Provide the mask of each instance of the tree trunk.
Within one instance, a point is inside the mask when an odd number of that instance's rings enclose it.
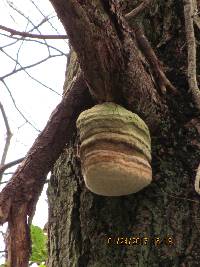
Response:
[[[185,41],[183,6],[182,1],[169,0],[165,1],[154,1],[150,8],[146,10],[138,19],[137,23],[141,24],[157,55],[163,63],[167,75],[180,92],[179,96],[167,95],[164,103],[169,109],[168,115],[163,118],[157,130],[152,133],[152,155],[153,183],[142,191],[128,196],[118,197],[104,197],[96,195],[86,189],[81,173],[80,159],[78,153],[79,141],[75,131],[65,151],[55,165],[48,190],[49,206],[49,267],[67,267],[75,266],[102,267],[121,266],[156,267],[160,266],[173,267],[199,266],[200,260],[200,242],[199,197],[194,190],[194,179],[200,156],[199,145],[200,123],[188,87],[186,74],[187,64],[187,53]],[[72,79],[77,70],[77,62],[74,58],[75,55],[73,51],[67,72],[65,87]],[[124,10],[128,13],[136,6],[138,1],[134,1],[130,4],[126,1],[122,1]],[[129,23],[134,25],[135,19]]]

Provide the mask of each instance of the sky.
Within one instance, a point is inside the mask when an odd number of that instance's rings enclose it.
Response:
[[[19,63],[16,67],[16,58],[23,67],[37,62],[48,57],[50,52],[51,56],[60,54],[56,49],[48,48],[42,44],[43,40],[29,41],[21,41],[16,42],[16,40],[2,35],[2,34],[11,35],[0,29],[0,48],[8,44],[12,44],[0,50],[0,77],[8,75],[5,79],[7,87],[0,81],[0,100],[4,107],[13,136],[11,142],[6,160],[6,163],[17,159],[26,155],[38,134],[45,126],[52,111],[61,100],[66,66],[66,55],[51,58],[36,67],[27,69],[28,74],[23,71],[19,71],[9,76],[9,74],[20,68]],[[28,31],[33,29],[34,25],[38,25],[46,17],[51,17],[50,22],[43,23],[39,30],[44,34],[65,34],[63,27],[56,17],[53,9],[48,0],[39,1],[35,0],[15,0],[11,1],[3,0],[0,3],[0,25],[6,26],[19,31]],[[43,228],[48,219],[48,208],[46,200],[46,185],[37,205],[36,213],[33,220],[33,224]],[[67,54],[68,48],[67,40],[47,40],[47,43]],[[2,155],[6,136],[6,129],[0,112],[0,156]],[[30,75],[52,89],[47,88],[31,78]],[[4,249],[1,234],[0,236],[0,251]],[[3,181],[8,180],[12,175],[4,175]],[[19,111],[23,114],[30,123],[26,123]],[[7,170],[7,172],[12,172],[17,168],[15,167]],[[34,6],[34,2],[39,7],[40,11]],[[36,29],[31,33],[39,34]],[[0,231],[6,228],[6,226],[0,228]],[[0,264],[3,262],[0,257]],[[27,17],[25,19],[22,13]],[[3,186],[0,186],[1,190]]]

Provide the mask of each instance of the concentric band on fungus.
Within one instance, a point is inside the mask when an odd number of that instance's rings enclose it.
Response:
[[[131,147],[134,155],[134,151],[138,151],[139,152],[145,156],[150,163],[151,159],[151,155],[150,150],[146,145],[146,144],[136,138],[128,138],[128,137],[113,133],[104,133],[96,135],[90,137],[83,141],[82,140],[81,149],[83,149],[86,147],[96,143],[97,142],[99,142],[99,146],[101,149],[101,141],[107,141],[109,142],[118,145],[116,144],[122,143],[128,147]]]

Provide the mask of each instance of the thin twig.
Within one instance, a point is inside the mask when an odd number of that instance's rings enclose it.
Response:
[[[10,35],[0,33],[0,35],[2,35],[11,39],[17,40],[13,42],[5,45],[0,48],[3,48],[1,49],[6,48],[15,44],[19,41],[23,40],[23,37],[19,38],[15,36],[8,36]],[[48,47],[54,50],[67,57],[69,55],[65,53],[59,49],[55,47],[50,45],[49,43],[48,46]],[[34,42],[38,43],[42,45],[46,45],[47,44],[43,42],[35,39],[24,39],[24,41],[29,42]]]
[[[34,1],[30,0],[30,1],[38,11],[44,18],[45,20],[46,17],[43,13],[38,6],[38,5],[35,4]],[[60,35],[59,31],[57,30],[51,22],[49,19],[48,22],[52,28],[53,29],[57,32],[58,35]]]
[[[168,88],[173,94],[177,94],[179,93],[166,76],[164,72],[160,62],[150,44],[148,40],[144,34],[143,30],[139,26],[136,22],[133,28],[132,26],[132,29],[135,35],[138,45],[139,48],[149,63],[153,71],[153,73],[155,77],[155,81],[162,93],[165,94]]]
[[[45,16],[41,22],[36,25],[30,30],[28,31],[29,33],[37,29],[37,31],[39,27],[43,25],[43,24],[47,22],[52,18],[54,17],[51,17]]]
[[[140,5],[127,14],[126,13],[125,18],[129,20],[129,19],[137,17],[141,12],[142,14],[142,11],[148,7],[149,7],[150,3],[151,5],[152,0],[144,0]]]
[[[6,171],[7,169],[12,167],[20,163],[24,160],[25,157],[21,157],[23,158],[20,158],[11,162],[7,163],[2,165],[1,163],[0,168],[0,176],[4,173],[5,169]]]
[[[15,65],[14,70],[18,69],[17,68],[18,62],[20,51],[22,47],[24,42],[24,38],[22,38],[20,45],[16,54]],[[25,29],[25,31],[26,31],[28,27],[29,23],[28,21]]]
[[[24,67],[21,65],[17,59],[15,59],[11,56],[2,48],[0,48],[0,52],[1,51],[8,57],[13,61],[17,63],[15,64],[20,66],[20,69],[16,69],[16,67],[10,74],[6,74],[9,75],[5,77],[5,76],[0,79],[2,79],[6,78],[11,75],[18,71],[18,70],[22,70],[33,80],[46,88],[60,96],[62,95],[56,91],[52,88],[46,85],[40,81],[38,80],[34,77],[26,70],[27,68],[26,66]],[[59,54],[61,55],[56,55],[59,56],[63,56],[63,54]],[[50,54],[49,59],[52,57]]]
[[[34,28],[35,29],[37,30],[39,35],[41,35],[41,31],[39,29],[32,21],[29,17],[30,16],[27,16],[20,10],[11,2],[9,2],[9,6],[16,12],[28,21]],[[46,45],[49,55],[50,55],[50,52],[46,39],[43,39]]]
[[[3,80],[8,77],[16,73],[25,69],[28,69],[36,66],[40,64],[45,62],[51,58],[62,56],[63,55],[58,54],[56,55],[51,55],[44,58],[39,61],[29,65],[23,67],[22,65],[19,69],[14,70],[9,73],[6,74],[0,78],[2,80]],[[4,53],[6,53],[1,47],[0,50]]]
[[[67,39],[67,35],[54,35],[38,34],[33,34],[31,33],[18,31],[2,25],[0,25],[0,29],[4,31],[8,32],[12,35],[17,35],[25,38],[29,38],[46,39]]]
[[[12,3],[14,2],[9,2],[9,6],[16,12],[28,21],[34,28],[35,29],[37,30],[39,35],[41,35],[41,32],[38,28],[32,21],[29,17],[30,16],[27,16]],[[46,39],[43,39],[45,43],[48,50],[49,56],[50,54],[50,52]]]
[[[143,31],[139,25],[135,21],[134,26],[132,24],[132,29],[135,35],[139,48],[149,63],[154,73],[153,73],[155,77],[155,81],[162,93],[165,94],[168,88],[174,94],[178,94],[177,90],[172,84],[166,76],[158,59]],[[144,0],[139,6],[134,9],[129,13],[124,16],[128,20],[136,17],[146,8],[151,4],[152,0]]]
[[[1,78],[0,79],[0,80],[4,85],[8,92],[10,96],[12,101],[15,108],[27,123],[33,127],[37,132],[42,132],[34,126],[33,123],[30,122],[20,110],[17,105],[13,96],[8,86],[5,81]]]
[[[168,193],[162,188],[159,189],[162,191],[162,195],[157,195],[155,196],[159,196],[163,197],[163,195],[167,195],[165,196],[173,198],[175,199],[184,200],[190,202],[195,203],[199,205],[200,205],[200,201],[199,201],[185,197],[178,196]]]
[[[10,126],[9,125],[7,116],[3,106],[1,102],[0,103],[0,108],[3,118],[6,129],[6,140],[2,156],[1,161],[1,162],[0,166],[4,164],[5,162],[8,151],[10,145],[10,141],[12,137],[12,133],[10,129]],[[0,172],[0,181],[2,180],[2,176]]]
[[[0,185],[8,183],[8,179],[7,181],[0,182]]]

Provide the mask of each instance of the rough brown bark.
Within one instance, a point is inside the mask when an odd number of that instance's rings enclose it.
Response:
[[[13,205],[9,214],[8,227],[7,235],[8,235],[6,242],[7,246],[7,251],[8,255],[7,262],[6,262],[8,266],[13,266],[11,267],[17,266],[26,267],[27,265],[27,259],[29,259],[30,247],[30,237],[29,228],[27,224],[27,203],[26,203],[22,205]]]
[[[95,96],[98,102],[109,101],[113,101],[125,105],[131,110],[146,115],[145,117],[150,118],[152,124],[156,124],[157,120],[157,115],[165,110],[164,106],[161,107],[161,100],[159,95],[155,88],[150,76],[144,67],[134,40],[131,36],[131,30],[121,13],[121,9],[118,1],[105,1],[101,0],[95,1],[78,1],[50,0],[54,7],[66,30],[72,45],[78,56],[79,62],[92,95]]]
[[[199,266],[200,258],[200,246],[198,241],[200,236],[199,205],[199,197],[194,190],[194,179],[200,156],[198,124],[197,112],[194,107],[191,95],[188,91],[186,74],[187,66],[187,52],[185,48],[183,9],[182,3],[173,0],[155,2],[155,5],[140,18],[147,35],[151,41],[169,76],[180,93],[178,97],[166,97],[166,103],[169,109],[169,116],[164,116],[160,123],[160,131],[152,133],[152,149],[153,158],[152,162],[154,182],[148,188],[130,196],[120,197],[102,197],[91,193],[85,187],[80,169],[80,161],[75,151],[78,144],[75,134],[65,151],[56,163],[49,187],[49,267],[63,266],[99,267],[103,266],[136,267],[170,267]],[[123,1],[126,10],[125,14],[131,11],[138,1],[133,1],[128,5],[129,1]],[[78,1],[84,3],[87,1]],[[136,241],[137,237],[141,238]]]

